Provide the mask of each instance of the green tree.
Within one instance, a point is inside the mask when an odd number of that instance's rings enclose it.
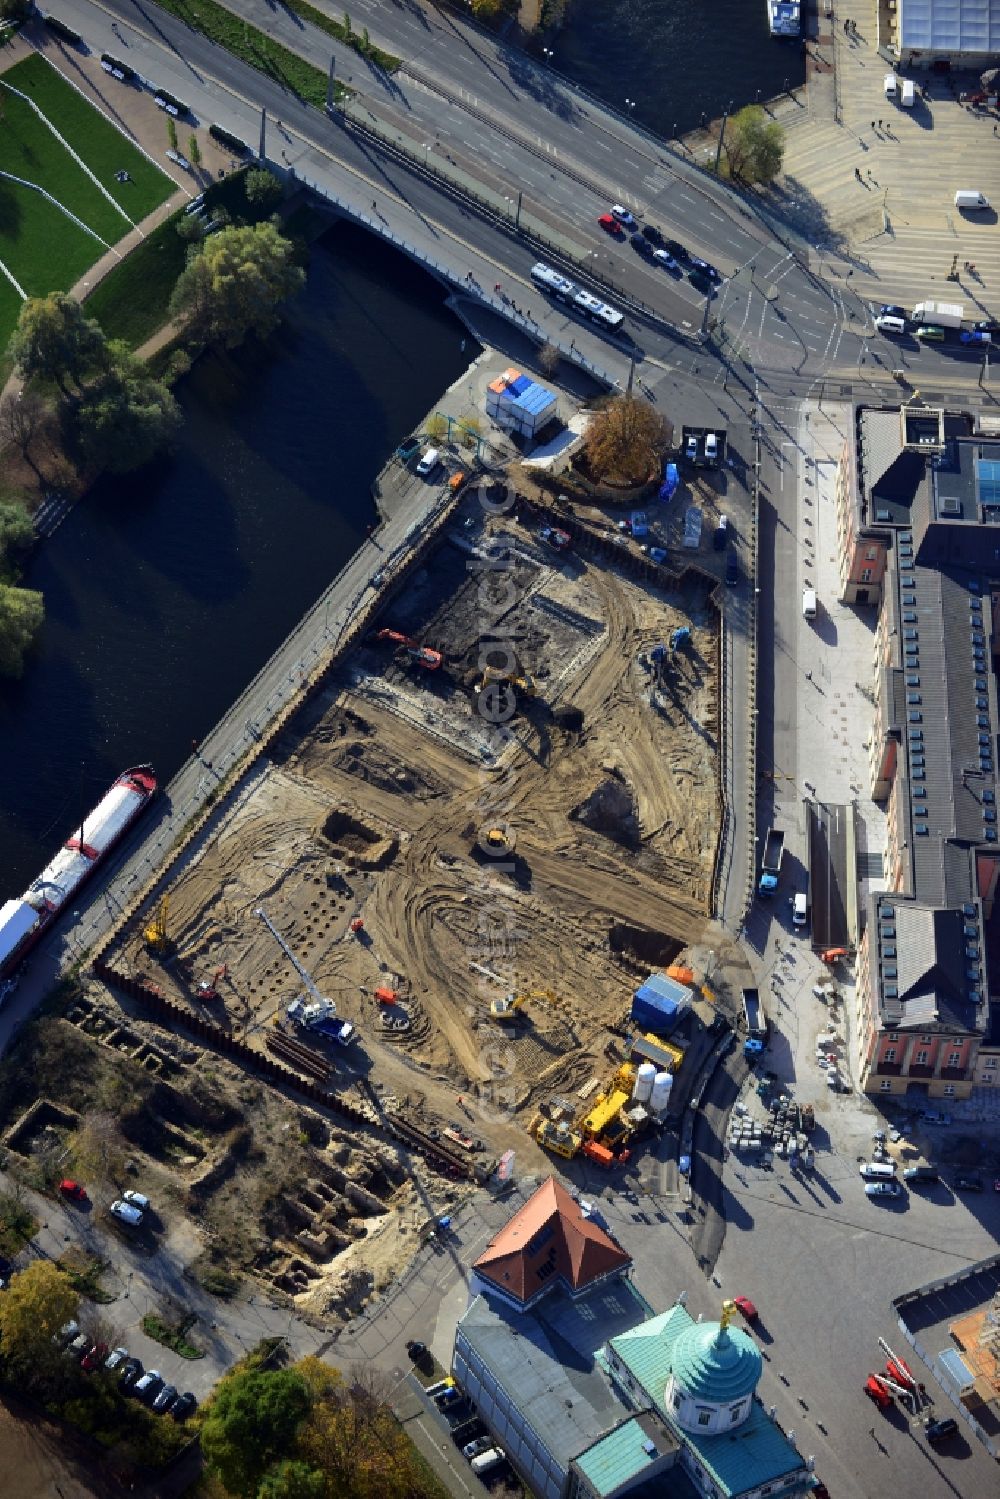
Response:
[[[730,121],[725,136],[723,151],[727,175],[735,181],[748,185],[770,182],[781,170],[785,141],[783,128],[777,121],[769,120],[761,106],[749,105],[737,113]]]
[[[196,134],[192,132],[189,138],[188,147],[188,156],[190,161],[195,168],[200,167],[202,160],[202,155],[199,143]]]
[[[272,1465],[287,1455],[310,1408],[310,1395],[305,1380],[293,1370],[239,1371],[223,1379],[205,1410],[201,1431],[201,1446],[206,1462],[233,1495],[256,1495],[261,1480]]]
[[[140,467],[171,442],[182,419],[176,401],[166,385],[148,374],[145,367],[122,340],[108,344],[108,358],[104,369],[88,385],[82,397],[72,408],[70,418],[73,441],[83,462],[121,473]]]
[[[25,657],[43,623],[44,607],[42,595],[36,591],[0,584],[0,676],[18,678],[23,674]]]
[[[264,337],[278,325],[282,301],[301,288],[305,278],[304,271],[293,263],[293,245],[270,220],[256,225],[223,229],[189,251],[189,262],[176,283],[170,306],[172,316],[187,320],[189,337],[197,344],[221,343],[229,349],[238,346],[250,332]]]
[[[326,1499],[328,1485],[325,1475],[301,1460],[289,1460],[283,1462],[262,1480],[257,1492],[257,1499]]]
[[[176,152],[178,148],[178,140],[176,124],[172,116],[167,115],[166,118],[166,128],[169,147]]]
[[[245,190],[247,201],[259,215],[263,216],[272,212],[282,200],[284,192],[281,182],[273,173],[265,168],[248,170],[245,181]]]
[[[0,0],[0,20],[19,23],[28,19],[33,9],[32,0]]]
[[[0,1298],[0,1353],[8,1365],[24,1365],[50,1353],[53,1338],[63,1326],[75,1316],[79,1299],[66,1276],[49,1260],[36,1260],[11,1278],[10,1285]]]
[[[86,317],[79,303],[64,293],[57,292],[43,298],[32,298],[23,304],[16,328],[10,340],[9,352],[19,372],[26,381],[35,379],[54,382],[65,395],[68,379],[80,388],[84,378],[104,362],[106,351],[105,336],[96,320]]]
[[[30,515],[26,507],[22,503],[15,501],[0,501],[0,574],[8,560],[11,552],[28,549],[34,539],[34,532]]]
[[[585,436],[585,449],[592,473],[599,480],[605,479],[632,484],[640,483],[655,475],[670,437],[670,424],[648,401],[626,394],[611,398],[592,417]]]

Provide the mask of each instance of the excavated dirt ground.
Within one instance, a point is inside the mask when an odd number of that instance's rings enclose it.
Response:
[[[545,1161],[523,1128],[544,1097],[574,1092],[609,1069],[603,1050],[626,1009],[639,965],[662,966],[704,939],[716,836],[717,618],[702,579],[671,595],[574,556],[556,555],[520,526],[501,520],[490,530],[460,525],[379,622],[445,654],[443,669],[430,673],[397,657],[391,644],[370,640],[345,662],[340,679],[302,709],[275,750],[205,837],[170,892],[170,929],[182,963],[163,967],[148,955],[136,931],[128,954],[133,971],[260,1044],[277,1023],[289,1031],[283,1008],[306,987],[257,914],[262,907],[325,994],[360,1032],[350,1051],[308,1038],[350,1088],[365,1074],[387,1106],[404,1105],[437,1124],[456,1123],[481,1140],[491,1156],[515,1145],[521,1164]],[[502,636],[538,686],[534,701],[521,696],[507,742],[498,742],[471,692],[484,639]],[[639,656],[685,623],[693,638],[656,694]],[[546,992],[527,1003],[516,1026],[501,1027],[489,1018],[489,1001],[513,990]],[[502,868],[472,847],[481,829],[500,825],[514,835],[514,853]],[[195,988],[225,964],[219,1001],[198,1001]],[[490,543],[499,572],[477,570],[476,550]],[[373,999],[379,985],[396,990],[397,1004],[384,1008]],[[409,1028],[385,1030],[386,1014]],[[354,917],[363,917],[363,933],[349,932]]]

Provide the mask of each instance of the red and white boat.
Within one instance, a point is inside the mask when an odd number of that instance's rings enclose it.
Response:
[[[155,795],[159,783],[151,766],[143,765],[124,770],[94,809],[84,819],[20,898],[8,900],[0,908],[0,981],[14,971],[130,827]]]

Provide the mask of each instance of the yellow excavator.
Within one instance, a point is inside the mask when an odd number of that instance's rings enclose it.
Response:
[[[527,698],[534,698],[538,692],[534,678],[528,672],[518,675],[502,672],[490,667],[486,667],[482,676],[473,689],[477,696],[483,692],[488,686],[508,684],[512,686]]]
[[[169,897],[164,895],[161,899],[154,915],[144,929],[143,935],[146,945],[158,956],[163,957],[171,951],[173,943],[168,930]]]
[[[528,1001],[539,1000],[550,1005],[555,1002],[555,996],[551,990],[531,990],[524,993],[516,994],[512,992],[503,997],[492,1000],[490,1004],[490,1017],[501,1023],[516,1021],[517,1015]]]

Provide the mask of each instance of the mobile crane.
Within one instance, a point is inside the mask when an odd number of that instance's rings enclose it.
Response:
[[[259,906],[254,912],[263,922],[303,981],[312,1002],[307,1004],[301,995],[285,1008],[289,1018],[304,1029],[313,1031],[328,1036],[339,1044],[346,1045],[354,1035],[354,1027],[350,1022],[336,1020],[336,1006],[334,1002],[321,994],[311,976],[263,909]]]

